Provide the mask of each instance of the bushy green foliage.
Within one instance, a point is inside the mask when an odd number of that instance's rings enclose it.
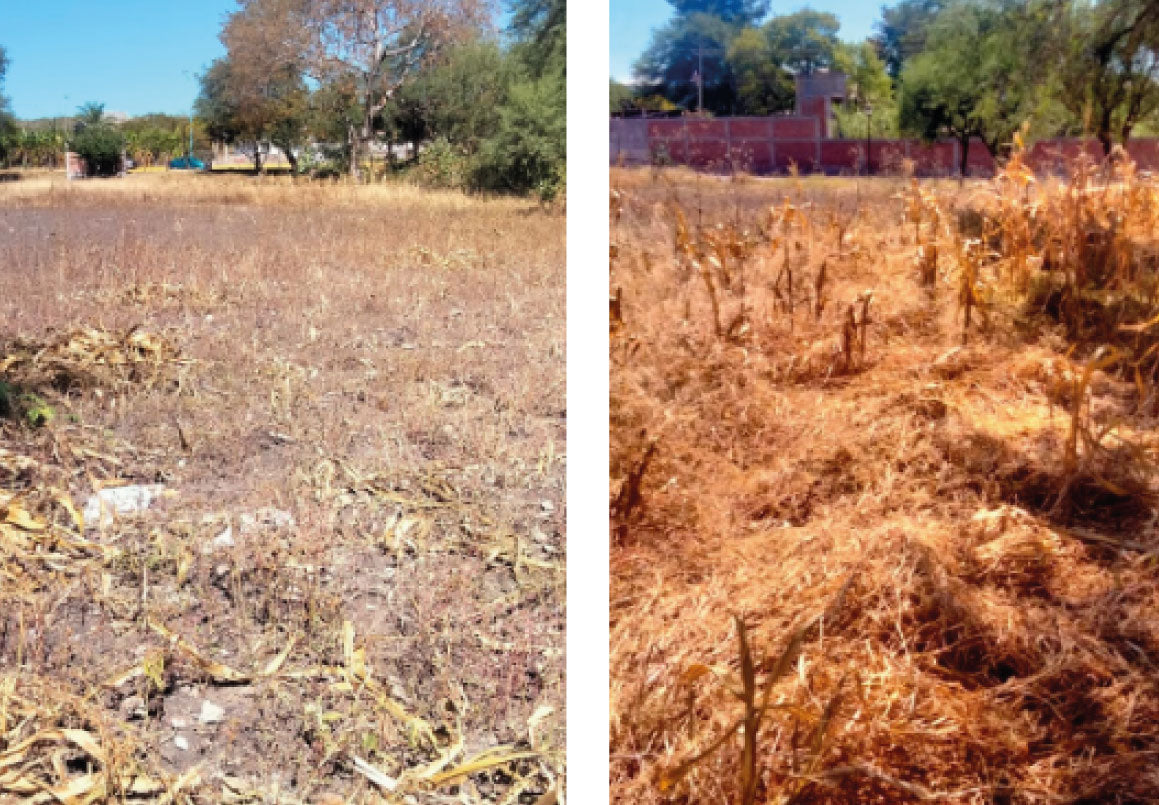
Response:
[[[632,68],[641,85],[640,94],[657,94],[686,109],[695,110],[700,104],[700,88],[694,79],[698,74],[703,86],[703,110],[718,115],[765,115],[792,109],[795,98],[793,74],[833,68],[842,46],[837,36],[839,22],[835,15],[806,9],[790,14],[773,17],[760,25],[751,16],[737,13],[738,3],[681,3],[688,9],[654,32],[651,43]],[[724,17],[710,10],[720,5],[729,5],[733,12]]]
[[[518,65],[513,57],[505,53],[494,42],[475,42],[449,51],[443,59],[401,90],[390,109],[394,129],[402,140],[414,142],[426,139],[443,140],[457,145],[463,153],[472,154],[477,151],[481,142],[498,129],[501,108],[506,101],[508,87],[518,74]]]
[[[857,45],[843,45],[835,55],[835,68],[847,75],[847,90],[850,100],[833,108],[838,137],[850,138],[865,137],[868,131],[872,137],[890,138],[899,136],[898,108],[892,82],[885,63],[871,43],[864,42]],[[866,106],[872,107],[872,113],[867,115]]]
[[[1070,0],[1044,10],[1057,33],[1054,45],[1040,50],[1053,51],[1052,70],[1056,92],[1052,93],[1075,118],[1083,120],[1085,128],[1099,139],[1108,154],[1115,142],[1126,142],[1137,126],[1159,116],[1159,5],[1153,0],[1102,0],[1093,4]]]
[[[779,63],[774,53],[768,36],[756,28],[749,28],[740,32],[732,42],[728,52],[728,60],[735,75],[737,100],[744,113],[752,115],[767,115],[793,108],[795,94],[793,75]]]
[[[755,25],[769,13],[770,5],[769,0],[668,0],[677,15],[697,13],[708,14],[734,24],[745,25]]]
[[[442,188],[461,188],[465,186],[469,177],[470,167],[468,158],[461,148],[453,144],[446,137],[439,137],[426,145],[420,152],[414,175],[420,184],[427,187]]]
[[[86,125],[71,139],[71,149],[77,153],[85,160],[90,174],[100,176],[109,176],[117,174],[122,168],[122,155],[125,144],[124,135],[113,126],[103,123],[92,125]]]
[[[951,135],[962,143],[961,169],[965,169],[969,138],[980,137],[995,155],[1010,147],[1015,132],[1036,113],[1047,95],[1041,91],[1041,73],[1034,69],[1036,54],[1026,43],[1035,35],[1035,21],[1025,4],[1014,0],[983,0],[979,2],[957,2],[944,9],[926,31],[926,49],[907,63],[902,72],[899,117],[904,131],[930,139]]]
[[[703,82],[703,108],[715,114],[731,114],[739,111],[734,70],[727,57],[729,47],[739,32],[737,27],[721,18],[704,13],[696,12],[678,16],[654,31],[651,43],[632,66],[642,94],[658,94],[680,107],[695,111],[700,101],[699,87],[693,77],[699,74]]]
[[[609,110],[612,115],[626,111],[632,108],[634,104],[635,94],[632,88],[614,79],[609,79]]]
[[[554,198],[564,189],[566,150],[566,0],[513,0],[511,32],[517,39],[502,70],[504,86],[496,89],[496,97],[503,97],[496,114],[487,120],[488,133],[478,138],[469,166],[469,185],[478,189],[522,193],[534,192],[546,201]]]
[[[562,74],[566,71],[566,0],[510,0],[511,19],[509,31],[516,41],[514,53],[533,75]]]
[[[55,408],[42,397],[34,392],[24,391],[19,387],[0,379],[0,417],[20,421],[31,427],[43,427],[49,424],[56,416]]]
[[[150,116],[128,120],[121,128],[125,138],[127,152],[130,158],[141,164],[165,163],[172,158],[184,154],[188,149],[188,121],[184,120],[182,126],[168,125],[164,122],[148,119],[162,116]]]
[[[903,64],[924,49],[927,29],[940,12],[947,4],[947,0],[902,0],[895,5],[882,7],[881,18],[876,25],[877,31],[874,42],[890,76],[896,79],[900,75]]]
[[[554,198],[563,187],[565,176],[566,142],[566,107],[560,77],[547,76],[539,79],[527,79],[514,83],[509,90],[507,102],[501,110],[498,131],[482,144],[474,169],[474,184],[482,188],[523,193],[533,191],[546,200]]]
[[[18,128],[14,126],[7,139],[8,145],[7,161],[9,165],[25,167],[54,167],[60,164],[63,154],[66,138],[64,131],[60,129],[35,129],[22,126]]]
[[[764,26],[763,31],[768,40],[771,54],[778,64],[796,73],[808,73],[834,67],[840,44],[837,34],[840,28],[840,22],[836,15],[806,8],[790,14],[774,17]]]
[[[8,98],[2,93],[8,65],[6,51],[0,45],[0,163],[7,163],[14,139],[17,133],[14,119],[9,108]]]

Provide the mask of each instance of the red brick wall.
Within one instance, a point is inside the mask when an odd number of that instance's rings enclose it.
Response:
[[[864,141],[859,141],[839,139],[821,141],[821,161],[827,172],[840,173],[852,173],[856,171],[863,160],[865,145]]]
[[[731,134],[734,139],[748,138],[753,139],[767,139],[771,137],[773,131],[772,118],[741,118],[731,118]]]
[[[778,171],[787,171],[792,166],[804,173],[819,171],[819,140],[812,141],[777,141],[773,142],[774,156],[774,168]]]
[[[828,138],[830,133],[828,129],[829,115],[828,103],[826,97],[813,97],[800,100],[799,105],[799,116],[815,118],[819,122],[820,128],[819,137]]]
[[[1081,156],[1096,163],[1101,162],[1104,156],[1101,144],[1096,140],[1060,139],[1036,142],[1026,155],[1027,164],[1038,173],[1066,173],[1068,165]],[[1136,164],[1138,170],[1159,171],[1159,138],[1142,138],[1128,141],[1126,151]]]
[[[663,155],[671,162],[719,172],[737,169],[759,174],[786,171],[793,165],[801,171],[847,174],[865,171],[866,140],[862,139],[825,139],[823,117],[794,115],[769,117],[619,121],[646,129],[648,149],[653,158]],[[917,176],[954,176],[958,174],[960,147],[955,140],[930,143],[909,139],[872,139],[869,145],[869,168],[873,173],[900,173],[906,159],[912,161]],[[1095,140],[1059,139],[1036,142],[1027,154],[1027,162],[1035,171],[1060,173],[1082,153],[1096,162],[1103,160],[1101,145]],[[1126,149],[1141,170],[1159,171],[1159,138],[1132,140]],[[998,166],[983,141],[976,138],[970,142],[966,173],[975,176],[991,176]]]
[[[983,141],[978,138],[973,138],[970,142],[969,152],[967,156],[967,175],[988,176],[993,175],[998,166],[993,156]]]
[[[773,145],[769,140],[762,141],[734,141],[732,150],[733,160],[732,164],[737,168],[751,173],[758,174],[770,173],[774,170]]]
[[[1159,170],[1159,139],[1152,138],[1129,141],[1127,145],[1127,151],[1139,169],[1152,171]]]
[[[807,139],[812,140],[819,137],[819,123],[817,118],[811,117],[794,117],[772,117],[772,125],[773,137],[788,139]]]
[[[909,157],[914,163],[915,172],[919,175],[948,175],[957,173],[956,150],[956,144],[952,142],[925,143],[920,141],[910,142]]]
[[[711,120],[688,120],[686,127],[687,134],[690,140],[722,140],[728,137],[728,119],[715,119]]]

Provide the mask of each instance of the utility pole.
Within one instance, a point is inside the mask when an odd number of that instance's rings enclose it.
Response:
[[[186,168],[192,169],[193,149],[194,145],[193,126],[193,107],[191,104],[189,115],[189,137],[186,164]],[[182,74],[193,81],[194,76],[191,70],[182,70]]]
[[[703,69],[704,71],[703,61],[704,51],[703,38],[701,38],[698,50],[698,68],[697,72],[698,96],[698,114],[703,116],[703,90],[704,78]]]
[[[711,55],[720,55],[724,52],[718,47],[712,47],[706,48],[704,44],[704,39],[701,35],[696,51],[697,59],[697,66],[691,78],[692,82],[696,84],[697,88],[697,111],[698,115],[703,115],[704,109],[704,57],[706,52]],[[682,51],[686,53],[689,51]]]

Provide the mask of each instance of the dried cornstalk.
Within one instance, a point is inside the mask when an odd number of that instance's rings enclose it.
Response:
[[[633,512],[642,501],[641,482],[655,454],[659,442],[655,439],[650,439],[641,457],[629,471],[612,508],[613,515],[621,521],[618,531],[618,536],[622,538],[627,526],[627,521]]]
[[[824,292],[824,286],[826,278],[827,265],[827,261],[823,261],[819,269],[814,282],[814,313],[816,321],[820,321],[823,311],[825,303]]]
[[[724,331],[722,326],[720,305],[717,290],[712,280],[711,273],[697,262],[696,267],[704,281],[709,296],[713,317],[714,334],[718,337],[722,337]]]

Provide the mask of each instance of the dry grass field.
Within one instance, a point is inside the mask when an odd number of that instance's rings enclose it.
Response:
[[[1159,801],[1159,686],[1159,585],[1154,473],[1159,262],[1159,184],[1124,167],[1113,174],[1082,168],[1071,182],[1035,180],[1016,161],[993,182],[912,184],[904,179],[724,179],[681,173],[613,170],[611,205],[612,792],[615,802],[853,803],[1139,803]]]
[[[548,803],[561,794],[564,744],[564,217],[526,202],[424,192],[410,187],[295,184],[286,179],[149,174],[73,183],[42,174],[0,184],[0,802]],[[149,507],[116,513],[83,507],[91,495],[147,484]]]

